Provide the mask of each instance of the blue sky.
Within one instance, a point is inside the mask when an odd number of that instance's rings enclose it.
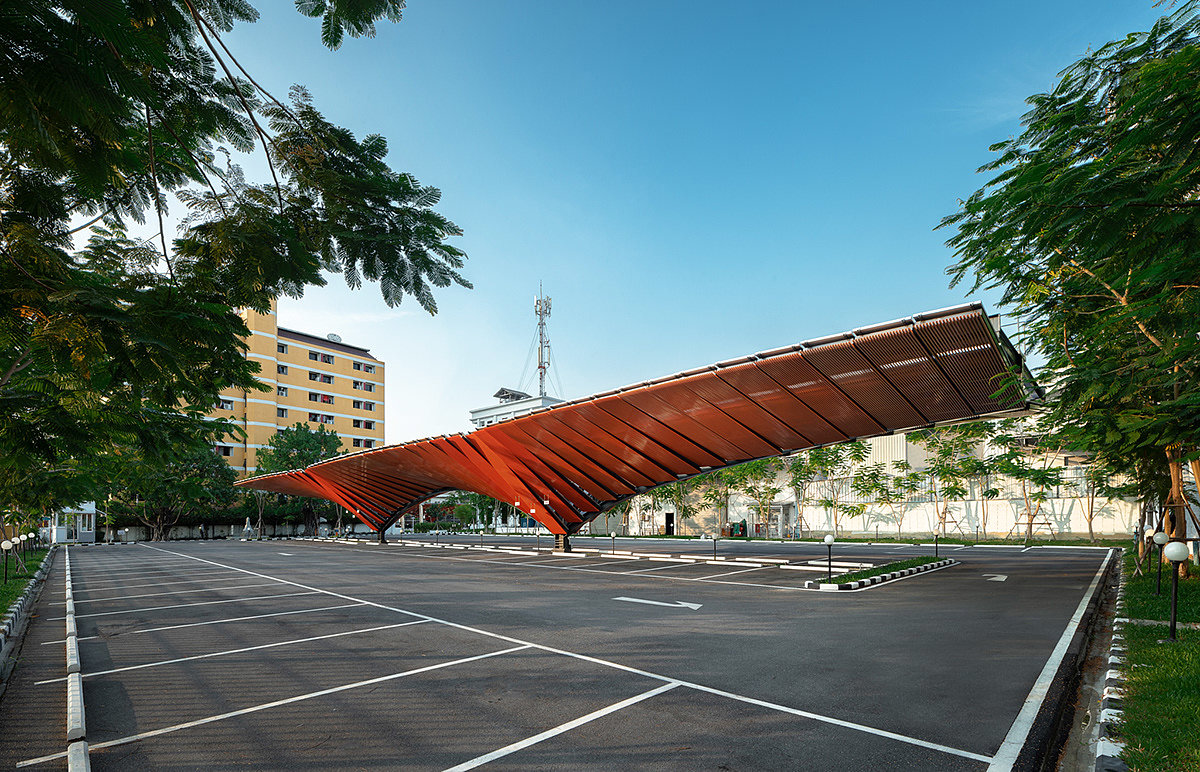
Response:
[[[383,133],[391,144],[390,164],[443,191],[440,211],[461,226],[473,290],[444,289],[435,318],[413,304],[389,310],[373,286],[351,293],[338,276],[327,287],[281,303],[280,324],[316,333],[338,332],[346,341],[368,347],[388,364],[386,439],[393,442],[467,429],[466,410],[490,403],[496,388],[518,385],[534,331],[532,300],[540,281],[555,302],[549,326],[565,397],[572,398],[685,369],[966,300],[963,290],[947,288],[948,232],[933,227],[985,181],[974,170],[991,158],[988,145],[1017,133],[1026,96],[1052,88],[1056,74],[1090,48],[1146,27],[1164,12],[1150,3],[1039,2],[850,4],[785,2],[580,2],[573,0],[411,0],[400,24],[382,23],[375,39],[350,39],[335,53],[319,45],[319,21],[301,17],[287,0],[262,0],[260,22],[239,27],[226,39],[244,65],[280,97],[292,83],[306,84],[327,118],[358,133]]]

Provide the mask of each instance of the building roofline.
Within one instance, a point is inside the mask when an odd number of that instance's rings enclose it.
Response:
[[[282,327],[277,327],[278,336],[284,338],[317,344],[321,347],[356,355],[382,363],[382,361],[373,356],[368,349],[344,343],[339,343],[314,335]]]

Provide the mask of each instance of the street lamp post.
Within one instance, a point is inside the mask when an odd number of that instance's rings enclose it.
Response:
[[[1184,542],[1172,541],[1163,549],[1163,555],[1172,563],[1171,615],[1170,619],[1169,640],[1176,641],[1177,604],[1179,564],[1188,559],[1189,555],[1187,546]]]
[[[0,542],[0,550],[2,550],[4,554],[4,584],[7,584],[8,576],[8,553],[11,548],[12,550],[13,545],[11,541],[6,539]]]
[[[939,535],[937,529],[933,532],[935,551],[934,557],[937,558],[939,555],[939,544],[938,539]]]
[[[832,584],[832,546],[835,540],[833,535],[827,534],[824,538],[824,543],[826,544],[828,552],[828,581]]]
[[[1156,596],[1161,594],[1161,576],[1163,557],[1163,551],[1164,545],[1170,540],[1165,532],[1158,531],[1153,534],[1152,540],[1154,544],[1158,545],[1159,551],[1156,592]]]

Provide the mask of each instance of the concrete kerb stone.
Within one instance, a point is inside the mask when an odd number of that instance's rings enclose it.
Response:
[[[1126,772],[1129,768],[1121,756],[1126,746],[1119,739],[1118,729],[1122,714],[1121,706],[1124,693],[1126,659],[1125,640],[1123,630],[1128,618],[1117,616],[1113,621],[1113,633],[1110,645],[1105,685],[1100,699],[1099,739],[1096,745],[1096,761],[1095,768],[1097,772]],[[1124,602],[1126,580],[1123,559],[1118,570],[1116,601],[1119,614]]]
[[[902,577],[939,569],[960,564],[954,559],[944,559],[939,561],[912,568],[904,569],[846,583],[831,583],[814,580],[806,581],[804,586],[808,589],[817,589],[825,591],[841,591],[862,589],[886,583]]]
[[[75,674],[80,672],[78,640],[76,636],[71,636],[66,639],[66,665],[68,674]]]
[[[83,701],[83,689],[81,676],[79,673],[69,674],[67,681],[67,732],[66,739],[70,742],[84,739],[86,735],[85,715]]]
[[[68,747],[67,758],[68,768],[69,772],[90,772],[90,759],[88,753],[88,745],[86,741],[81,740],[71,743]]]

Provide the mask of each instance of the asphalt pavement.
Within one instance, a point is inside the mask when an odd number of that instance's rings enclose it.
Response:
[[[575,539],[576,548],[603,550],[564,556],[535,551],[533,538],[475,537],[451,535],[382,545],[311,541],[181,542],[70,548],[91,764],[97,769],[473,769],[973,769],[1002,769],[1023,741],[1065,637],[1069,638],[1109,553],[1099,550],[941,547],[958,565],[856,591],[826,592],[801,589],[817,572],[782,568],[772,559],[802,566],[827,558],[824,544],[719,541],[717,557],[751,566],[711,564],[711,541]],[[0,711],[0,767],[65,768],[62,560],[60,552]],[[835,544],[835,562],[874,564],[932,553],[932,546]]]

